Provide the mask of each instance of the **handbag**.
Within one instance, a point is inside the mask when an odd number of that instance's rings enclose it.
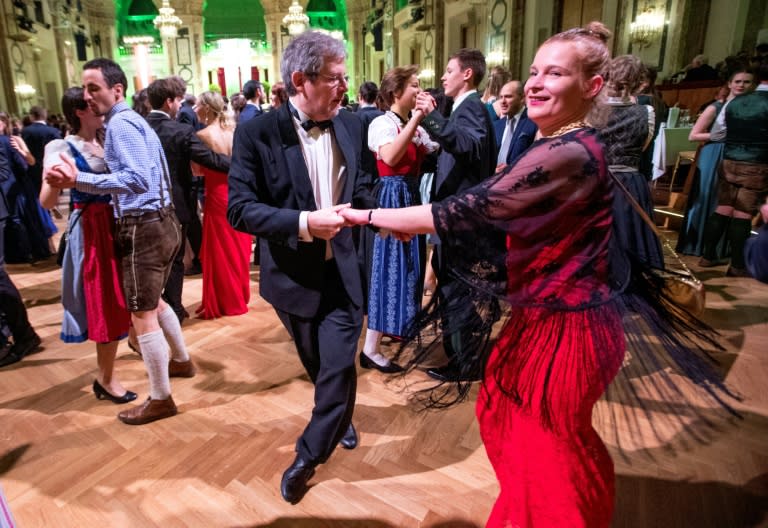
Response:
[[[703,283],[697,278],[671,246],[666,238],[661,233],[655,224],[617,177],[611,171],[611,176],[617,185],[625,194],[630,204],[655,234],[675,262],[677,269],[654,269],[652,273],[662,279],[663,283],[662,292],[663,297],[675,305],[696,316],[700,316],[705,308],[705,289]]]

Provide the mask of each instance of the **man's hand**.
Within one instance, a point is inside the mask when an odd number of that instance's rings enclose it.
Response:
[[[307,216],[307,226],[310,234],[314,237],[326,240],[332,240],[346,224],[345,218],[339,212],[349,208],[351,204],[347,203],[310,212]]]
[[[436,107],[436,103],[432,95],[427,92],[421,92],[417,95],[415,109],[421,111],[425,116],[431,113]]]
[[[62,163],[54,165],[46,174],[45,177],[46,182],[52,187],[57,188],[71,188],[75,187],[77,173],[77,169],[73,160],[66,153],[61,153],[60,156]]]

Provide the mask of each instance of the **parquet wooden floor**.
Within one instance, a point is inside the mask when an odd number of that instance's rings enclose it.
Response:
[[[480,440],[472,401],[445,412],[415,413],[408,407],[405,395],[375,372],[360,371],[355,422],[362,438],[356,451],[339,450],[319,469],[304,500],[294,507],[282,501],[278,489],[282,471],[293,460],[293,443],[305,424],[312,402],[312,389],[287,336],[270,307],[258,295],[258,270],[253,270],[253,296],[248,314],[211,321],[189,320],[183,326],[185,338],[201,372],[193,379],[173,379],[174,398],[181,408],[179,416],[140,427],[125,426],[115,418],[121,407],[95,399],[90,389],[96,366],[93,344],[67,345],[60,341],[59,268],[50,262],[8,267],[28,305],[32,321],[43,340],[44,350],[0,371],[0,483],[19,527],[372,527],[482,527],[499,489]],[[703,442],[678,440],[675,430],[663,444],[652,436],[632,447],[619,449],[612,433],[618,427],[596,416],[597,429],[607,440],[616,464],[617,482],[616,527],[727,527],[768,526],[768,357],[768,286],[753,280],[722,278],[722,269],[702,271],[709,292],[706,319],[719,330],[728,349],[728,382],[744,396],[738,406],[745,418],[735,423],[724,422]],[[141,360],[123,342],[119,349],[118,372],[125,385],[146,398],[147,380]],[[201,281],[199,276],[186,279],[184,299],[191,314],[200,303]]]

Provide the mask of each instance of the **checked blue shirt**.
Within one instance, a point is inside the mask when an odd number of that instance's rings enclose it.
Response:
[[[103,174],[77,172],[76,190],[96,194],[111,194],[115,205],[115,216],[120,217],[141,214],[161,209],[171,204],[171,193],[166,158],[159,138],[143,117],[131,109],[124,100],[114,105],[106,117],[106,135],[104,148],[105,160],[110,172]]]

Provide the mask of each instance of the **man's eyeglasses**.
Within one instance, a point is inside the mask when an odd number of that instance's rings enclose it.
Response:
[[[339,86],[343,81],[343,84],[348,85],[349,83],[349,76],[345,75],[333,76],[328,75],[319,73],[308,73],[307,76],[311,78],[313,77],[315,78],[319,77],[327,81],[330,86],[335,87]]]

